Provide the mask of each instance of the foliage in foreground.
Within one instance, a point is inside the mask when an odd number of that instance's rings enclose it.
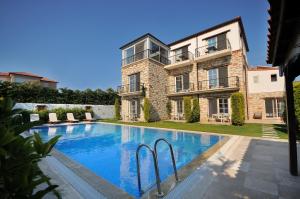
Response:
[[[172,101],[168,100],[166,106],[167,113],[169,120],[171,117],[172,107],[171,102]]]
[[[115,100],[118,96],[117,92],[110,88],[105,91],[98,89],[94,90],[88,89],[82,91],[80,90],[74,90],[66,88],[55,89],[51,88],[46,88],[34,83],[12,83],[4,81],[0,81],[0,96],[11,97],[15,102],[22,103],[44,103],[67,104],[88,104],[113,105]]]
[[[21,133],[36,125],[36,123],[25,123],[20,114],[22,110],[18,109],[13,110],[14,104],[10,98],[0,98],[0,192],[1,198],[9,199],[16,198],[43,198],[44,195],[52,191],[54,191],[57,186],[50,183],[50,178],[44,175],[40,168],[38,166],[38,162],[48,155],[60,137],[58,135],[47,142],[43,143],[38,133],[24,138]],[[36,188],[42,184],[47,184],[44,189],[40,189],[37,192]],[[61,197],[55,192],[57,197]]]
[[[191,122],[199,122],[200,118],[200,109],[199,102],[198,98],[193,98],[193,106],[191,116]]]
[[[151,106],[150,102],[148,98],[144,98],[144,104],[143,108],[144,114],[144,118],[146,122],[150,122],[151,112]]]
[[[239,126],[244,125],[245,121],[245,110],[244,97],[242,93],[236,92],[231,95],[231,99],[232,117],[232,124],[235,125]]]

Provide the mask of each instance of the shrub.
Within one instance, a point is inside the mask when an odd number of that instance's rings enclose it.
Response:
[[[117,98],[116,97],[114,106],[115,110],[115,116],[114,116],[116,120],[121,120],[121,113],[120,115],[121,108],[119,100],[119,98]]]
[[[191,122],[192,115],[191,106],[191,97],[185,97],[183,98],[184,102],[184,114],[186,122]]]
[[[166,107],[168,118],[172,118],[171,117],[172,108],[171,101],[169,100],[166,105]]]
[[[193,101],[193,106],[191,116],[191,122],[199,122],[200,118],[200,111],[199,102],[198,98],[194,98]]]
[[[145,121],[148,122],[150,121],[150,116],[151,106],[150,102],[148,98],[144,98],[144,107],[143,105],[144,117]]]
[[[68,111],[69,110],[61,108],[57,108],[55,109],[49,110],[49,112],[54,113],[56,113],[57,119],[63,121],[67,120],[67,116],[66,115]]]
[[[33,136],[24,137],[20,134],[37,124],[36,123],[22,122],[24,121],[19,114],[23,111],[19,109],[13,109],[15,104],[8,98],[0,98],[0,175],[0,192],[1,198],[22,198],[26,199],[33,198],[42,198],[48,193],[56,189],[58,185],[52,185],[49,177],[46,176],[39,167],[38,163],[49,154],[60,137],[56,136],[44,144],[39,136],[36,132]],[[58,192],[54,192],[57,197],[60,198]],[[39,191],[35,191],[37,187],[39,187]]]
[[[240,126],[244,124],[245,120],[245,112],[244,97],[242,93],[234,93],[231,95],[231,99],[232,117],[232,124],[235,125]]]
[[[42,110],[38,111],[35,111],[33,112],[39,114],[40,121],[44,123],[47,123],[49,120],[49,111],[47,110]]]
[[[300,117],[300,84],[298,83],[299,84],[294,84],[294,89],[293,87],[294,93],[294,101],[295,113],[296,119],[299,125]]]

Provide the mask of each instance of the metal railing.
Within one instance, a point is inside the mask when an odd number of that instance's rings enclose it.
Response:
[[[171,56],[168,58],[169,60],[168,64],[172,64],[177,63],[188,60],[193,60],[194,56],[191,52],[187,51],[186,52],[182,52],[182,53]]]
[[[130,84],[122,85],[117,87],[117,90],[119,94],[129,93],[142,92],[144,88],[144,84],[142,83],[138,83],[140,84]]]
[[[124,66],[135,62],[146,58],[150,58],[155,60],[159,62],[164,64],[168,64],[168,58],[162,55],[161,54],[159,51],[155,51],[148,49],[143,51],[142,51],[135,54],[131,56],[127,57],[123,59],[122,60],[122,66]]]
[[[198,83],[198,89],[201,90],[222,89],[220,88],[239,88],[239,80],[238,76],[231,76],[233,77],[229,77],[214,79],[212,79],[200,81]]]
[[[188,88],[184,88],[184,84],[183,87],[177,87],[176,85],[172,85],[166,86],[166,92],[167,94],[182,93],[186,93],[190,92],[195,91],[195,88],[193,83],[189,83]]]
[[[228,39],[225,40],[227,41],[220,41],[216,42],[206,45],[199,47],[195,49],[195,57],[198,57],[209,54],[219,51],[227,49],[231,49],[231,45]]]

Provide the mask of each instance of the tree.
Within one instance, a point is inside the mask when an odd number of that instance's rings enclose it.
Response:
[[[193,106],[191,116],[191,122],[199,122],[200,118],[200,111],[199,102],[198,98],[193,98]]]
[[[119,98],[117,98],[116,97],[114,106],[115,110],[115,119],[117,120],[121,120],[121,114],[120,113],[121,109],[120,105]]]
[[[150,102],[148,98],[144,98],[144,107],[143,105],[144,117],[145,121],[148,122],[150,121],[150,116],[151,106]]]
[[[183,98],[184,102],[184,114],[186,122],[191,122],[192,115],[191,106],[191,97],[185,97]]]
[[[245,112],[244,97],[242,93],[236,92],[238,93],[234,93],[231,95],[231,99],[232,117],[232,124],[235,125],[239,126],[244,125],[245,119]]]
[[[40,199],[49,192],[54,191],[58,186],[50,184],[50,178],[43,174],[37,163],[48,155],[58,140],[59,136],[54,137],[44,144],[39,136],[36,132],[33,136],[23,137],[21,134],[25,131],[37,124],[38,123],[30,123],[25,121],[19,114],[23,111],[19,109],[13,109],[14,105],[15,105],[10,98],[0,98],[0,175],[0,192],[1,198],[35,198]],[[44,184],[47,186],[36,191],[36,189],[40,184]],[[60,198],[59,194],[55,191],[55,195]]]

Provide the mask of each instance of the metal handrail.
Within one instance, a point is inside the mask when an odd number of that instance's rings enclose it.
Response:
[[[157,139],[155,142],[154,147],[154,151],[157,157],[157,145],[160,141],[164,141],[169,147],[171,155],[173,167],[176,181],[179,181],[177,171],[176,164],[174,156],[173,148],[171,144],[164,138],[159,138],[161,139]]]
[[[189,83],[189,87],[187,88],[181,88],[181,90],[177,90],[176,85],[169,85],[165,87],[166,91],[167,94],[176,93],[186,93],[190,92],[195,91],[194,83]]]
[[[136,152],[136,162],[137,166],[138,182],[138,188],[141,195],[143,192],[141,188],[140,170],[139,157],[139,150],[143,147],[145,147],[150,150],[151,154],[152,153],[154,164],[156,179],[157,188],[158,192],[157,195],[158,197],[162,197],[164,195],[162,191],[161,190],[160,181],[161,183],[159,172],[157,160],[157,157],[155,151],[148,145],[144,144],[140,144],[137,149]]]
[[[193,60],[194,56],[193,53],[189,52],[191,51],[188,51],[184,52],[170,56],[168,57],[169,61],[168,65],[169,64],[172,64],[188,60]]]
[[[198,86],[199,90],[220,89],[218,88],[239,88],[239,77],[237,76],[232,76],[230,77],[218,78],[214,79],[210,79],[206,80],[198,81]]]
[[[216,42],[202,46],[199,47],[195,49],[195,57],[198,57],[208,54],[222,50],[229,49],[231,49],[231,45],[228,39],[227,38],[225,42],[226,44],[225,48],[220,49],[218,46],[218,42]],[[222,41],[224,41],[223,39]]]
[[[122,59],[122,66],[130,64],[135,62],[146,58],[150,58],[160,62],[160,63],[167,64],[168,64],[168,58],[164,56],[158,51],[156,52],[152,50],[148,49],[141,51],[136,53],[133,55]]]
[[[144,87],[144,83],[137,83],[135,84],[128,84],[122,85],[117,87],[117,91],[119,94],[126,93],[140,92],[142,91]]]

